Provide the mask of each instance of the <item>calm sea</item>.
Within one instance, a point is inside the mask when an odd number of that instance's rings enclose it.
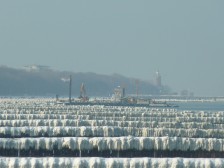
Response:
[[[178,105],[179,106],[178,109],[181,110],[187,110],[194,111],[198,110],[205,111],[224,111],[224,102],[175,102],[174,104]]]

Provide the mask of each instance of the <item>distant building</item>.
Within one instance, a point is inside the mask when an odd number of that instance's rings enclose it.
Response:
[[[187,90],[182,90],[180,94],[180,95],[184,97],[188,97],[189,95],[189,91]]]
[[[189,90],[182,90],[180,93],[181,96],[186,97],[194,97],[194,93],[192,92],[187,91]]]
[[[118,87],[114,89],[114,97],[115,101],[119,101],[123,98],[125,97],[125,88],[118,86]]]
[[[156,71],[155,84],[157,87],[161,87],[162,85],[161,76],[159,72],[160,71]]]
[[[35,65],[30,65],[24,66],[25,70],[29,72],[37,72],[43,70],[49,70],[49,66],[37,65],[33,64]]]

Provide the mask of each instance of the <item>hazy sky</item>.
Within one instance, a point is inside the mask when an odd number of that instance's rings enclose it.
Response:
[[[68,0],[64,1],[60,0],[40,0],[36,1],[26,0],[9,0],[0,2],[0,64],[12,67],[21,67],[25,65],[34,64],[46,65],[58,70],[68,70],[76,72],[94,72],[102,74],[109,74],[118,73],[128,77],[133,77],[148,80],[152,80],[157,69],[161,72],[163,84],[169,85],[174,90],[178,91],[185,89],[195,92],[196,95],[224,95],[224,73],[223,69],[224,59],[224,0],[189,0],[185,1],[177,0],[159,0],[161,1],[141,0],[91,0],[87,1],[83,0]]]

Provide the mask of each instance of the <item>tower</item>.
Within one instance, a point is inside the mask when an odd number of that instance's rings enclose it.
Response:
[[[161,76],[158,70],[156,72],[155,84],[157,87],[161,87],[162,86],[161,77]]]
[[[70,74],[69,81],[69,103],[71,103],[71,99],[72,85],[72,76]]]

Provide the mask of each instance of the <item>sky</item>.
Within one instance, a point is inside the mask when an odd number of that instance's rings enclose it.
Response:
[[[184,89],[186,89],[200,96],[224,96],[224,75],[223,71],[224,55],[224,12],[223,8],[224,4],[224,0],[190,0],[186,1],[174,0],[161,0],[157,1],[145,0],[115,0],[111,1],[107,0],[83,0],[79,1],[69,0],[64,1],[58,0],[39,1],[23,0],[12,0],[8,1],[0,1],[0,65],[19,68],[31,64],[45,65],[57,70],[66,70],[76,72],[92,72],[110,75],[115,73],[148,81],[152,81],[158,69],[162,77],[162,83],[169,86],[175,91],[179,92]]]

